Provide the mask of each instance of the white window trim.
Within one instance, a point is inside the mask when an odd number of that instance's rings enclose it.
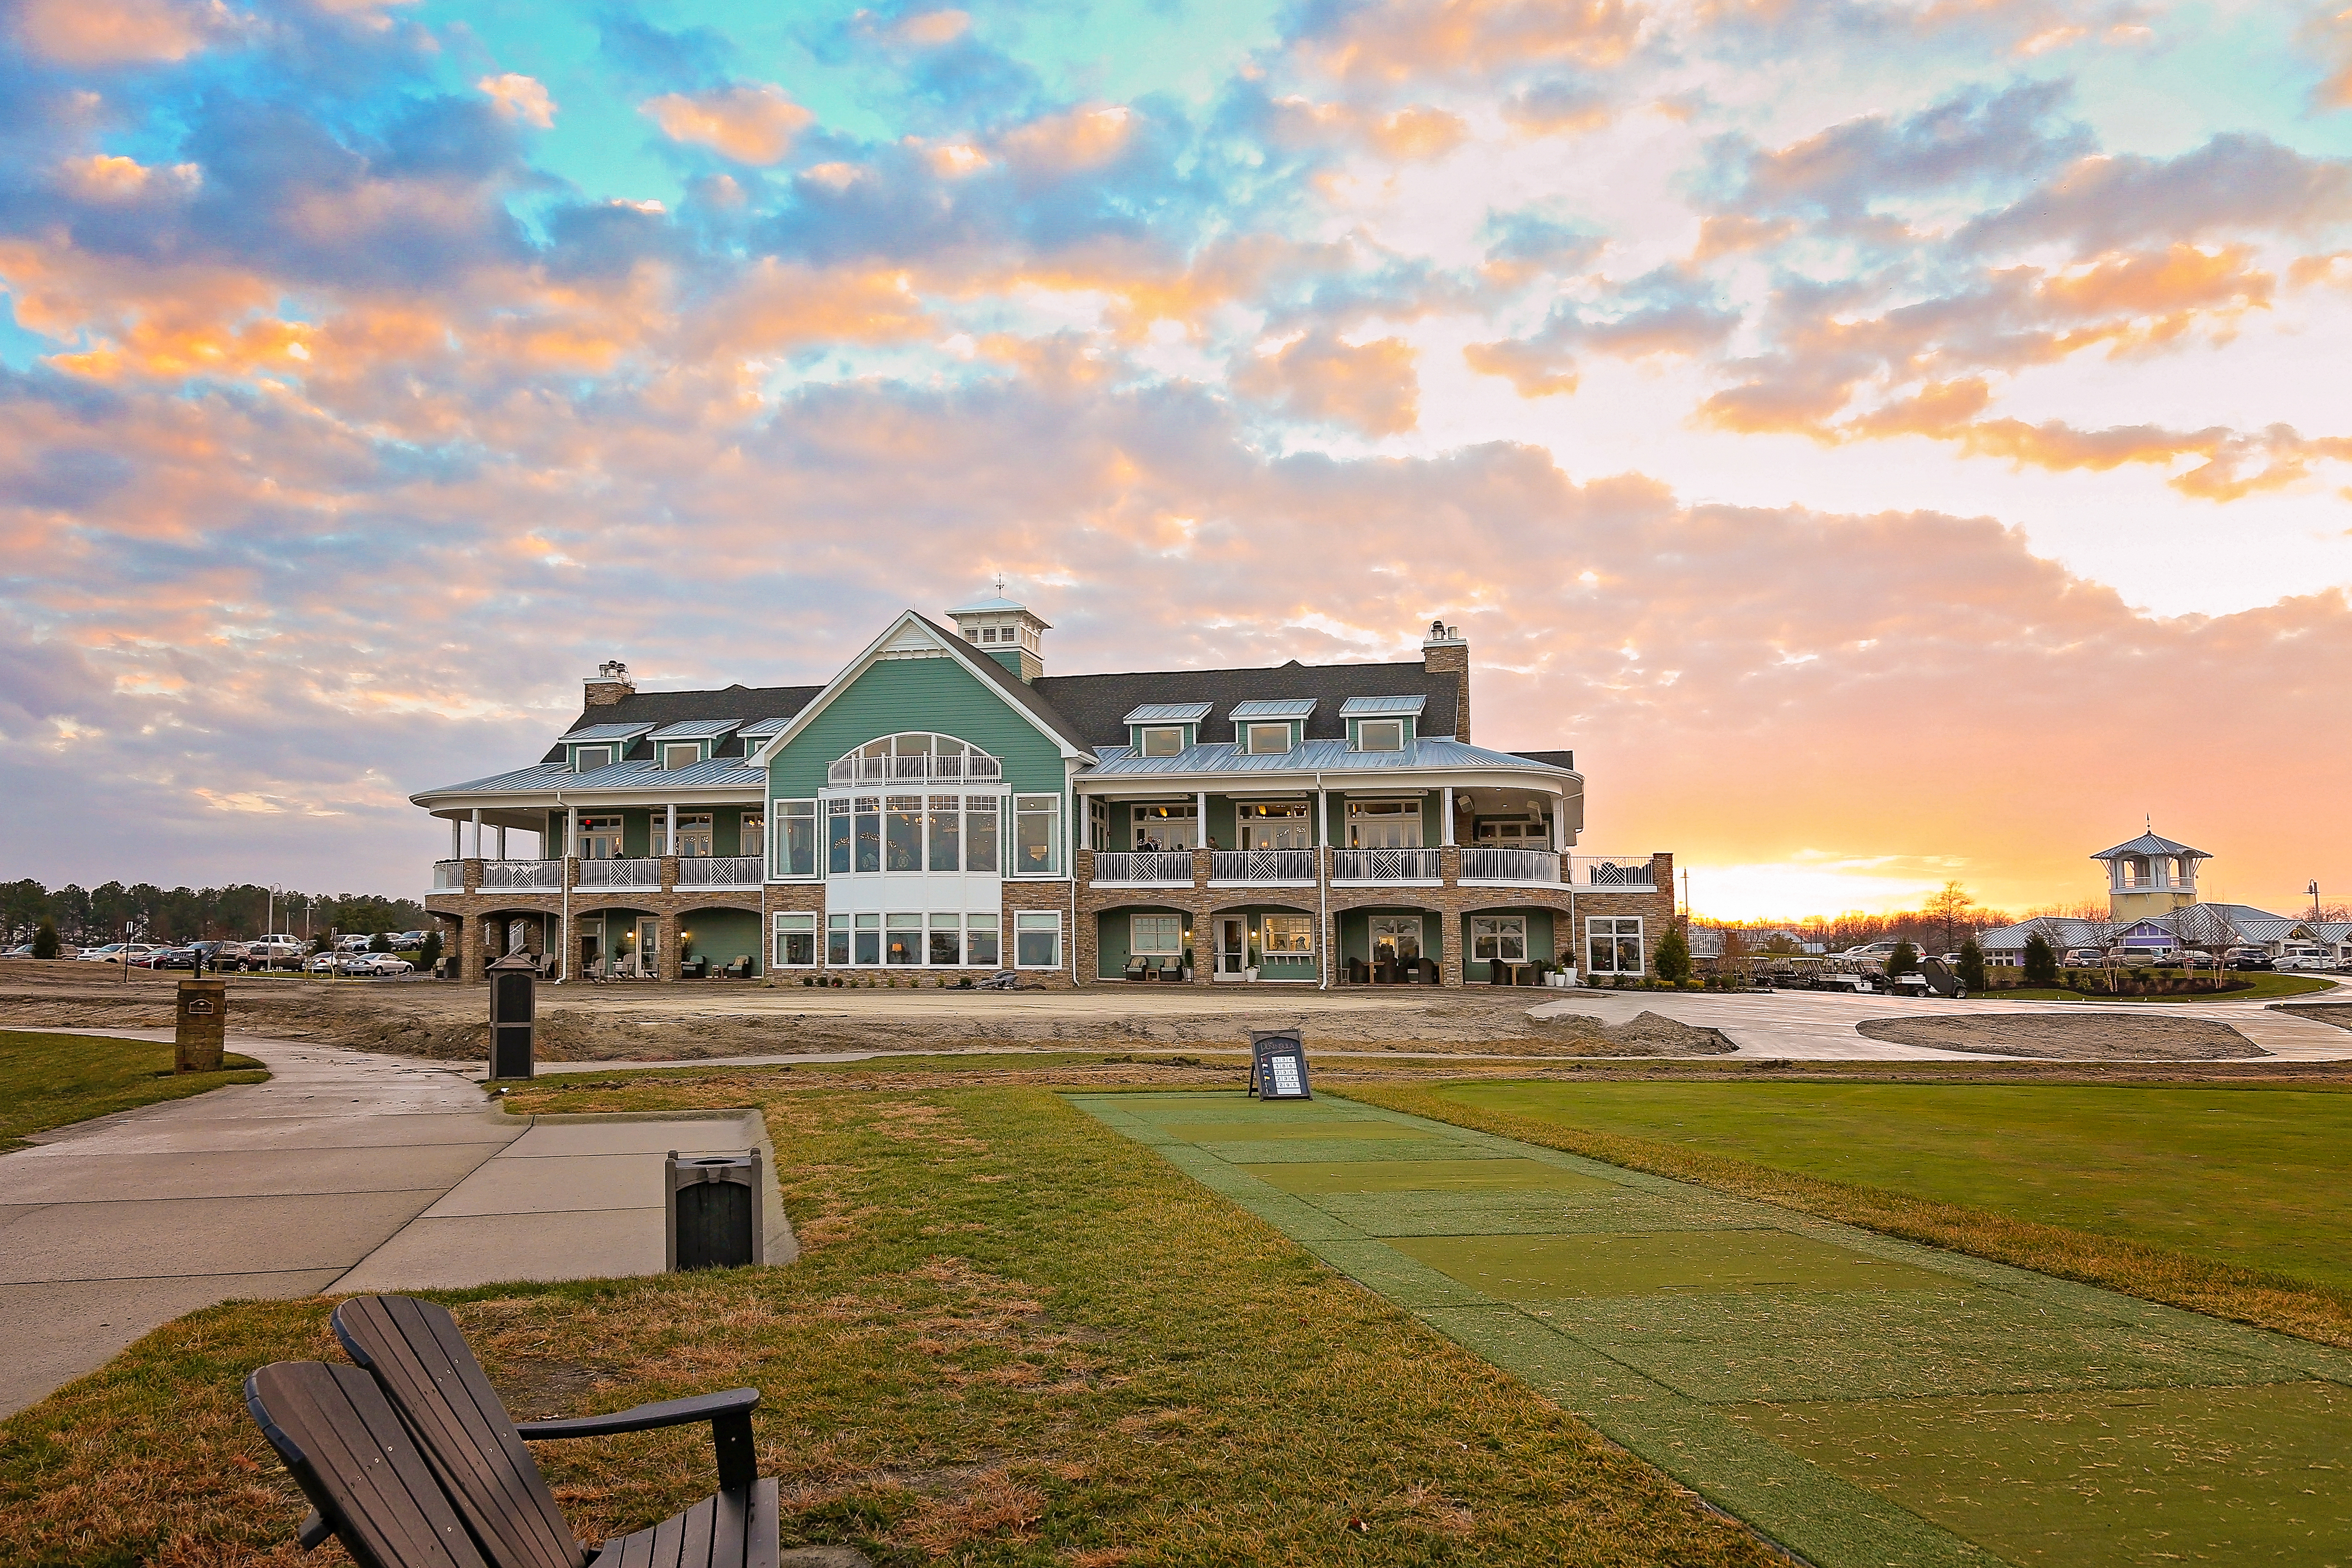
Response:
[[[823,917],[812,911],[776,911],[772,917],[771,952],[771,967],[786,969],[814,969],[821,966],[824,950],[825,927]],[[803,933],[811,935],[812,959],[805,964],[790,963],[782,956],[782,940],[785,935]],[[806,926],[788,926],[787,921],[807,921]]]
[[[1586,917],[1582,958],[1588,966],[1588,973],[1599,974],[1646,974],[1650,957],[1644,918],[1636,916]],[[1633,971],[1614,967],[1617,940],[1630,935],[1636,942],[1643,966]],[[1591,967],[1591,945],[1595,936],[1608,936],[1612,942],[1612,968],[1604,970]],[[1634,928],[1629,932],[1618,928],[1628,921]]]
[[[1293,723],[1287,721],[1243,721],[1242,750],[1244,754],[1255,755],[1286,754],[1296,750]],[[1261,749],[1257,743],[1258,736],[1265,731],[1280,731],[1284,742],[1280,747]]]
[[[578,746],[573,749],[573,772],[580,773],[593,771],[596,768],[612,765],[615,759],[614,747],[608,744],[592,746]],[[601,757],[602,761],[593,764],[587,763],[586,759],[592,754]]]
[[[1531,937],[1530,923],[1526,916],[1472,916],[1470,934],[1470,962],[1517,963],[1528,962],[1528,943]],[[1498,951],[1491,957],[1477,953],[1478,942],[1482,934],[1494,936]],[[1516,958],[1505,954],[1501,950],[1507,940],[1516,936],[1520,952]],[[1483,934],[1480,927],[1489,928]]]
[[[1067,847],[1064,841],[1067,814],[1064,797],[1056,793],[1011,794],[1000,810],[999,844],[1000,866],[1018,860],[1020,847],[1020,817],[1038,814],[1035,808],[1024,812],[1023,801],[1052,802],[1053,824],[1048,837],[1055,864],[1043,871],[1003,869],[998,874],[1009,880],[1054,881],[1067,879],[1068,872],[1063,868],[1067,860]]]
[[[1129,916],[1129,952],[1130,956],[1181,957],[1183,950],[1183,918],[1181,914],[1160,911],[1131,912]],[[1173,947],[1144,949],[1137,940],[1137,921],[1173,921],[1176,935]]]
[[[1179,725],[1139,725],[1137,729],[1137,753],[1148,757],[1173,757],[1181,754],[1185,748],[1185,727]],[[1151,750],[1151,742],[1154,736],[1173,738],[1172,749],[1163,751]]]
[[[1355,721],[1358,752],[1394,754],[1403,751],[1409,738],[1403,719],[1360,719]],[[1393,730],[1396,739],[1396,745],[1375,747],[1366,743],[1365,735],[1373,729]]]
[[[1015,910],[1014,913],[1012,968],[1039,972],[1060,969],[1063,945],[1066,933],[1064,930],[1061,910]],[[1020,959],[1020,940],[1024,921],[1049,921],[1055,937],[1054,961],[1041,964],[1024,963]],[[1034,924],[1025,929],[1034,931],[1047,929],[1043,924]]]
[[[673,771],[696,765],[704,760],[702,743],[698,742],[670,742],[661,743],[661,766],[664,771]],[[688,762],[681,763],[673,759],[679,751],[688,751],[693,754]]]

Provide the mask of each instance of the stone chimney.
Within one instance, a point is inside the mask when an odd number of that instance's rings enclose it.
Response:
[[[586,680],[584,689],[585,705],[590,709],[614,706],[635,690],[635,683],[625,662],[614,660],[601,664],[597,674]]]
[[[1459,635],[1458,628],[1439,621],[1433,621],[1423,645],[1425,669],[1433,674],[1451,674],[1456,679],[1457,691],[1455,738],[1466,743],[1471,742],[1470,646]]]

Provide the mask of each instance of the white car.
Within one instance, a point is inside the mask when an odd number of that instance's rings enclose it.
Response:
[[[2329,960],[2316,952],[2291,952],[2275,959],[2275,969],[2280,970],[2324,971],[2332,967]]]
[[[362,953],[352,957],[344,963],[343,973],[373,977],[387,977],[408,973],[415,967],[408,962],[388,953]]]
[[[96,949],[84,950],[78,955],[79,960],[107,963],[123,963],[127,959],[134,963],[142,956],[162,951],[161,944],[116,942]]]

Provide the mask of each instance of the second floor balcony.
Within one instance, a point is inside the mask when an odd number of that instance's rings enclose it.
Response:
[[[1276,849],[1213,850],[1211,885],[1228,884],[1313,886],[1317,880],[1317,851],[1308,848]]]
[[[1334,885],[1442,885],[1442,851],[1435,848],[1408,847],[1334,849],[1331,877]]]
[[[1188,850],[1099,852],[1094,858],[1093,884],[1099,886],[1192,886],[1194,877],[1192,851]]]

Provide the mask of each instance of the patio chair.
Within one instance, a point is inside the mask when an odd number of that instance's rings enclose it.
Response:
[[[740,956],[721,971],[721,977],[732,979],[746,979],[750,977],[752,961],[749,954]]]
[[[1513,984],[1513,980],[1510,966],[1502,961],[1489,961],[1488,981],[1492,984],[1507,986]]]
[[[1142,982],[1151,978],[1149,969],[1140,958],[1131,959],[1123,971],[1124,978],[1131,982]]]
[[[1361,984],[1369,983],[1370,974],[1370,967],[1366,961],[1351,957],[1347,960],[1348,966],[1347,976],[1349,984]]]
[[[760,1394],[750,1388],[652,1404],[612,1415],[514,1425],[446,1308],[397,1296],[356,1298],[337,1308],[331,1325],[358,1367],[277,1363],[247,1378],[247,1406],[317,1509],[299,1535],[306,1550],[336,1535],[362,1568],[771,1568],[778,1560],[780,1519],[776,1481],[758,1479],[750,1417]],[[593,1552],[574,1538],[524,1442],[634,1432],[703,1421],[711,1422],[720,1484],[719,1492],[658,1525],[606,1542]]]
[[[1181,963],[1175,960],[1168,960],[1163,962],[1156,972],[1158,980],[1164,983],[1181,983],[1183,977]]]

